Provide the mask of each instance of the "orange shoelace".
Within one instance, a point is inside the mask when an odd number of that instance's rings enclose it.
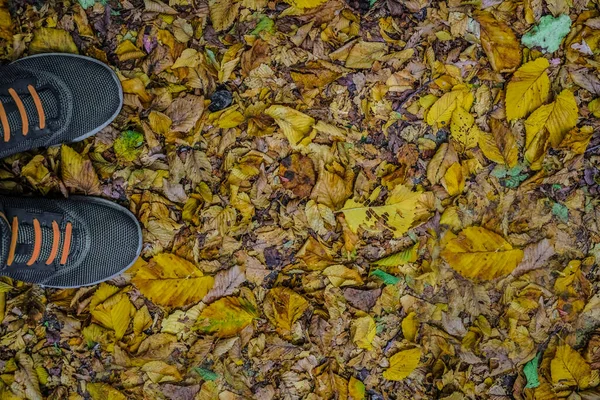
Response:
[[[18,109],[22,123],[22,133],[25,137],[29,132],[29,121],[24,104],[14,89],[10,88],[8,91]],[[34,102],[37,111],[39,124],[39,129],[44,129],[46,125],[46,117],[44,108],[38,93],[32,85],[28,85],[28,90]],[[8,117],[4,107],[0,102],[0,122],[2,126],[4,135],[4,142],[8,142],[10,140],[11,132],[8,121]]]
[[[33,218],[34,236],[34,246],[32,254],[26,264],[28,266],[35,264],[38,260],[41,252],[43,239],[41,226],[38,219]],[[51,252],[45,262],[46,266],[52,264],[57,256],[60,245],[61,233],[57,222],[53,220],[52,224],[53,232]],[[8,267],[13,264],[15,257],[19,228],[19,222],[16,216],[12,218],[11,231],[11,240],[7,262]],[[70,250],[72,238],[72,225],[69,221],[66,226],[60,261],[61,266],[66,264]],[[8,223],[5,214],[0,214],[1,217]]]

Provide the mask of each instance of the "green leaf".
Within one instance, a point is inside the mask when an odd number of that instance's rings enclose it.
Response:
[[[521,41],[527,48],[540,47],[544,53],[552,53],[558,50],[563,39],[570,32],[571,20],[568,15],[563,14],[555,18],[551,15],[543,16],[540,20],[539,24],[532,29],[523,36]]]
[[[274,22],[273,20],[266,16],[263,16],[260,20],[255,28],[251,33],[252,35],[256,35],[263,31],[272,32],[273,32]]]
[[[539,354],[534,358],[526,363],[524,367],[523,372],[525,375],[527,380],[527,384],[524,388],[534,388],[539,387],[540,383],[538,379],[538,372],[537,372],[539,360]]]
[[[569,211],[567,207],[565,205],[558,203],[554,203],[552,209],[552,214],[556,216],[560,221],[564,223],[568,222]]]
[[[141,151],[140,147],[144,144],[144,136],[140,133],[132,130],[128,130],[121,133],[120,137],[115,141],[114,145],[114,149],[117,156],[121,159],[128,161],[133,161],[138,158]]]
[[[219,375],[211,370],[204,368],[198,367],[193,369],[206,381],[213,381],[217,379]]]
[[[415,262],[418,257],[417,250],[418,252],[418,244],[415,245],[402,251],[376,261],[372,264],[379,266],[395,267],[409,263]]]
[[[91,7],[95,4],[95,0],[78,0],[82,8],[85,10]]]
[[[389,274],[381,270],[377,269],[372,272],[371,273],[372,276],[375,276],[380,279],[387,285],[394,285],[401,281],[401,279],[395,276]]]

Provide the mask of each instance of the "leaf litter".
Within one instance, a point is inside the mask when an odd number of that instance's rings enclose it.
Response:
[[[8,399],[378,399],[590,399],[600,397],[600,299],[596,257],[600,257],[599,83],[600,5],[597,1],[531,0],[460,1],[400,0],[375,1],[263,0],[113,0],[48,3],[0,0],[0,57],[3,62],[43,52],[72,52],[93,57],[113,66],[124,88],[124,110],[110,126],[85,142],[11,156],[1,162],[0,185],[5,192],[39,195],[97,194],[129,206],[143,225],[144,254],[126,274],[90,288],[51,290],[0,279],[0,399]]]

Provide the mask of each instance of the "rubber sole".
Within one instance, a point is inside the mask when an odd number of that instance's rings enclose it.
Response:
[[[88,283],[82,285],[66,286],[39,284],[40,286],[48,288],[66,289],[77,288],[96,285],[103,282],[110,280],[120,275],[133,266],[139,257],[143,244],[143,240],[141,227],[136,217],[128,209],[108,200],[99,197],[77,196],[71,196],[70,199],[90,202],[103,205],[114,209],[124,213],[134,221],[137,228],[139,240],[136,252],[136,256],[133,261],[116,273],[100,280]]]
[[[86,60],[98,64],[107,70],[119,88],[119,105],[116,112],[103,124],[92,131],[85,134],[72,140],[71,143],[81,141],[98,133],[112,122],[118,116],[122,109],[124,101],[123,89],[119,79],[115,72],[107,65],[100,61],[90,57],[67,53],[43,53],[41,54],[27,56],[13,62],[18,64],[20,61],[30,59],[43,57],[58,56],[78,58]],[[61,144],[53,144],[49,146],[56,146]]]

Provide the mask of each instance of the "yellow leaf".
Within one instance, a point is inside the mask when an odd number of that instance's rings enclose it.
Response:
[[[168,116],[163,113],[152,110],[148,116],[148,119],[150,127],[154,132],[164,136],[170,134],[172,124],[172,120]]]
[[[8,8],[0,0],[0,39],[7,40],[12,40],[13,25],[10,12]]]
[[[124,61],[141,58],[145,56],[146,54],[135,46],[130,40],[125,40],[119,44],[116,49],[115,53],[118,57],[119,61],[123,62]]]
[[[550,82],[546,71],[549,66],[548,60],[542,57],[527,63],[520,67],[514,74],[507,86],[506,97],[505,101],[506,107],[506,114],[508,121],[525,117],[532,111],[538,108],[547,100],[550,87]]]
[[[273,105],[265,110],[265,114],[273,118],[280,128],[292,146],[293,147],[300,146],[304,147],[311,143],[316,135],[316,130],[314,129],[315,121],[313,118],[294,109],[280,105]]]
[[[362,285],[363,281],[359,273],[352,269],[346,267],[342,265],[333,265],[328,267],[323,271],[323,275],[327,276],[333,286],[337,287],[357,285]]]
[[[411,342],[416,342],[416,337],[418,332],[419,326],[419,322],[416,318],[416,312],[412,312],[403,319],[401,324],[402,328],[402,332],[405,339]]]
[[[29,53],[34,54],[52,52],[71,53],[78,54],[78,50],[70,33],[62,29],[46,28],[37,28],[34,33],[33,38],[29,46]]]
[[[590,126],[584,126],[580,128],[575,128],[569,131],[563,140],[560,146],[562,148],[568,148],[575,154],[584,154],[589,143],[594,133],[594,129]]]
[[[153,321],[151,316],[146,305],[136,311],[133,320],[133,329],[135,336],[140,335],[143,331],[147,329],[151,326]]]
[[[126,79],[121,82],[124,93],[130,94],[134,94],[138,96],[142,102],[147,103],[151,101],[152,97],[146,90],[145,85],[141,78],[135,77],[136,78]]]
[[[309,8],[313,8],[318,6],[326,2],[328,0],[285,0],[286,2],[294,7],[301,9]]]
[[[372,263],[377,266],[381,266],[394,267],[404,265],[415,262],[418,258],[419,243],[418,243],[402,251],[378,260]]]
[[[555,355],[551,362],[551,376],[553,384],[559,384],[569,386],[576,386],[581,390],[598,385],[598,370],[592,370],[583,357],[578,352],[574,350],[567,344],[557,346]]]
[[[62,145],[61,150],[61,173],[64,184],[68,187],[74,188],[87,194],[100,194],[101,192],[99,180],[90,160],[85,158],[71,148],[65,145]]]
[[[88,392],[92,399],[93,400],[125,400],[128,398],[117,390],[108,384],[104,383],[88,383],[86,386]]]
[[[348,383],[348,396],[349,400],[364,400],[366,397],[366,389],[364,383],[359,380],[351,376]]]
[[[442,181],[442,184],[450,196],[455,196],[460,194],[464,191],[465,185],[465,177],[463,173],[463,169],[460,163],[453,163],[447,170]]]
[[[360,348],[370,350],[373,348],[372,343],[376,335],[376,325],[374,319],[369,315],[365,315],[367,316],[360,317],[354,320],[351,327],[352,341]]]
[[[461,231],[458,236],[450,239],[443,250],[441,255],[452,268],[463,276],[475,280],[489,280],[504,276],[512,272],[523,258],[523,250],[515,249],[503,238],[497,234],[481,227],[469,227]]]
[[[481,132],[479,138],[478,143],[480,148],[486,157],[492,161],[497,163],[506,165],[511,168],[517,165],[519,153],[515,138],[510,129],[496,119],[491,119],[490,124],[491,130],[491,134]]]
[[[454,111],[452,115],[451,126],[451,132],[453,139],[460,143],[464,149],[468,149],[476,147],[480,136],[480,129],[475,123],[475,118],[466,110],[459,106]]]
[[[202,333],[213,334],[217,337],[227,337],[234,336],[251,323],[254,319],[258,317],[258,313],[253,305],[245,299],[236,297],[226,297],[218,300],[203,309],[196,323],[195,328]]]
[[[465,91],[461,89],[459,90],[454,90],[445,94],[434,103],[428,111],[426,120],[429,125],[437,127],[438,129],[448,125],[448,123],[451,119],[454,111],[458,106],[462,104],[465,98]]]
[[[536,136],[544,134],[544,130],[547,130],[549,134],[549,141],[553,147],[558,147],[564,138],[565,134],[576,125],[578,117],[578,107],[574,96],[572,92],[568,90],[563,90],[556,98],[554,102],[540,107],[531,114],[525,123],[526,133],[526,146],[529,147],[534,142],[536,142]]]
[[[426,205],[428,194],[419,192],[412,192],[408,187],[402,186],[396,186],[391,192],[384,205],[378,206],[371,206],[357,202],[352,199],[347,200],[341,212],[343,212],[347,223],[352,232],[357,233],[360,226],[364,226],[368,230],[378,232],[377,225],[381,224],[388,229],[392,230],[394,237],[398,238],[405,234],[416,222],[420,222],[424,217],[429,215],[429,211]]]
[[[97,324],[92,324],[82,329],[82,334],[85,341],[88,347],[91,348],[97,344],[95,343],[104,343],[107,339],[108,330],[104,328]]]
[[[281,287],[277,287],[270,290],[265,298],[264,307],[264,313],[272,324],[281,329],[286,333],[292,330],[293,324],[301,317],[308,307],[309,303],[306,299],[289,288]]]
[[[386,44],[381,42],[370,42],[358,41],[351,49],[345,62],[345,66],[348,68],[371,68],[376,60],[380,60],[387,52],[388,48]]]
[[[521,64],[521,48],[514,32],[507,24],[494,18],[493,14],[485,12],[477,15],[476,18],[480,25],[481,33],[481,43],[491,65],[494,70],[500,72],[512,72]]]
[[[186,48],[172,66],[171,68],[173,69],[185,67],[193,68],[197,67],[200,62],[201,58],[196,49]]]
[[[422,353],[422,351],[419,347],[412,349],[401,351],[393,355],[389,360],[390,366],[383,373],[383,377],[388,380],[397,381],[403,380],[410,375],[419,364]]]
[[[101,304],[100,304],[90,311],[94,319],[107,328],[114,330],[116,339],[119,340],[123,337],[130,323],[134,308],[128,296],[124,292],[111,297]]]
[[[223,110],[216,124],[220,128],[225,128],[223,129],[233,128],[238,126],[244,122],[245,118],[243,114],[239,111],[232,107],[228,108],[230,109]]]
[[[588,103],[588,108],[589,112],[593,114],[596,118],[600,118],[600,98],[597,98]]]
[[[200,269],[190,262],[172,254],[162,253],[157,255],[146,265],[138,269],[132,279],[132,283],[139,289],[142,294],[156,304],[168,307],[181,307],[199,302],[213,286],[214,280],[213,276],[205,276]]]

